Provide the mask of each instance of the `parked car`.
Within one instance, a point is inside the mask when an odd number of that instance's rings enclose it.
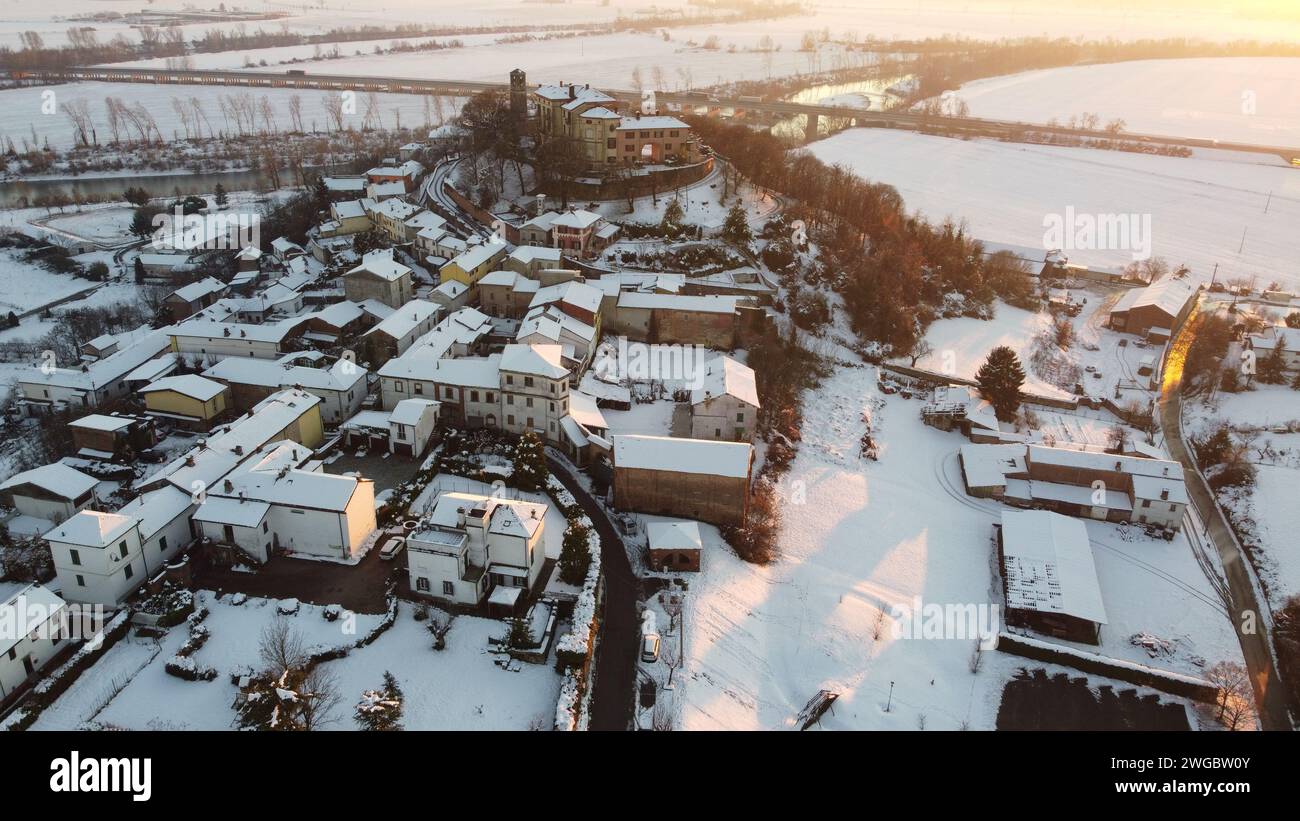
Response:
[[[643,635],[641,655],[641,661],[649,663],[653,663],[658,660],[660,648],[660,638],[658,634],[654,633],[647,633]]]
[[[380,549],[380,559],[386,561],[392,561],[405,547],[405,539],[401,538],[392,538]]]

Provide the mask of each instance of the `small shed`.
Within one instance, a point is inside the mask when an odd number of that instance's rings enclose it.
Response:
[[[647,526],[649,562],[654,569],[667,572],[678,571],[699,572],[702,550],[702,537],[697,523],[688,521],[679,522],[653,522]]]

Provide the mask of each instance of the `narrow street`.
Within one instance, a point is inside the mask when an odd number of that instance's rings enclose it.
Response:
[[[1158,409],[1160,423],[1170,455],[1183,465],[1189,494],[1219,555],[1231,594],[1230,614],[1255,691],[1261,729],[1269,730],[1293,730],[1285,689],[1274,666],[1270,639],[1245,556],[1211,491],[1199,472],[1184,439],[1181,427],[1183,362],[1192,336],[1190,330],[1196,315],[1194,311],[1169,351]],[[1254,614],[1255,632],[1242,633],[1243,622],[1248,614]]]
[[[548,457],[548,468],[573,496],[592,522],[601,541],[602,568],[605,580],[605,595],[596,660],[592,673],[594,679],[589,729],[601,731],[624,731],[631,726],[636,680],[636,663],[640,632],[637,615],[638,585],[621,539],[598,503],[561,463]]]

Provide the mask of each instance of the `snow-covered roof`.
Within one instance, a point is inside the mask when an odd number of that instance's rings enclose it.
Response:
[[[501,355],[500,370],[540,376],[552,379],[558,379],[568,376],[570,370],[562,365],[562,346],[551,344],[536,345],[514,344],[507,344]]]
[[[546,211],[531,218],[522,224],[520,228],[527,227],[533,227],[545,231],[549,231],[555,219],[559,216],[559,212],[551,211]]]
[[[1143,288],[1135,288],[1125,293],[1111,310],[1112,313],[1129,311],[1144,306],[1154,307],[1171,317],[1176,317],[1187,303],[1198,292],[1198,285],[1185,277],[1169,275]]]
[[[46,540],[92,547],[103,547],[113,544],[136,525],[136,518],[115,513],[82,510],[59,525],[45,535]]]
[[[704,372],[698,379],[698,386],[692,390],[691,403],[694,405],[725,394],[730,395],[755,408],[760,407],[756,386],[755,371],[728,355],[719,355],[706,364]]]
[[[192,319],[175,326],[171,331],[171,336],[179,338],[217,339],[223,338],[242,339],[254,341],[280,343],[302,322],[301,318],[290,318],[279,322],[260,324],[229,322],[207,319]]]
[[[509,257],[524,264],[529,264],[535,261],[553,262],[558,263],[562,261],[562,251],[558,248],[525,245],[517,247],[509,253]]]
[[[368,181],[363,177],[324,177],[323,181],[327,189],[333,191],[356,192],[364,190]]]
[[[196,374],[185,374],[165,377],[139,389],[140,393],[145,394],[166,391],[173,392],[205,402],[215,397],[227,389],[225,385],[221,383]]]
[[[430,409],[436,409],[440,403],[432,400],[421,398],[410,398],[399,401],[394,407],[388,419],[392,423],[416,426]]]
[[[454,265],[463,271],[468,272],[474,270],[484,263],[505,252],[506,246],[501,243],[490,242],[471,247],[454,258],[446,265]]]
[[[147,361],[125,375],[122,380],[129,382],[152,382],[171,373],[179,364],[179,354],[169,352],[159,357]]]
[[[1251,344],[1254,349],[1264,351],[1272,351],[1280,346],[1282,350],[1290,352],[1300,352],[1300,328],[1294,328],[1283,326],[1273,326],[1263,333],[1250,335]]]
[[[446,225],[446,220],[442,217],[435,213],[427,210],[422,210],[406,220],[405,225],[409,227],[421,229],[421,232],[431,229],[440,229]]]
[[[138,522],[141,539],[147,540],[163,528],[188,511],[194,503],[191,493],[169,486],[141,494],[118,510],[121,515],[133,517]]]
[[[11,585],[6,583],[2,593],[3,599],[0,603],[0,624],[6,625],[6,629],[0,632],[0,655],[6,654],[20,642],[50,620],[56,618],[66,605],[63,599],[39,583],[28,584],[16,583]]]
[[[547,504],[457,492],[442,492],[425,520],[426,524],[460,531],[459,516],[461,512],[483,511],[489,518],[489,531],[498,534],[529,538],[543,525],[547,508]],[[412,536],[418,535],[419,529]]]
[[[583,230],[599,222],[603,219],[599,214],[583,209],[575,209],[556,216],[551,223],[551,227],[563,227]]]
[[[311,452],[292,442],[282,442],[261,458],[248,461],[209,488],[209,499],[215,496],[236,499],[241,498],[291,506],[328,510],[336,512],[345,511],[360,481],[368,481],[360,478],[299,469],[295,466]]]
[[[694,296],[624,291],[619,295],[618,308],[685,311],[690,312],[721,313],[730,314],[735,313],[737,305],[746,297],[716,295]]]
[[[0,484],[0,490],[9,491],[24,485],[31,485],[60,498],[68,500],[75,500],[91,490],[98,484],[99,480],[61,463],[52,463],[16,474]]]
[[[623,131],[645,129],[690,129],[686,123],[677,118],[669,116],[647,116],[639,117],[622,117],[618,130]]]
[[[361,272],[367,272],[387,281],[395,281],[411,273],[411,269],[388,255],[372,252],[365,256],[360,264],[348,271],[347,276]]]
[[[608,430],[608,424],[596,403],[596,397],[584,392],[575,390],[569,392],[569,413],[576,421],[589,430]]]
[[[196,510],[192,518],[196,521],[244,527],[255,527],[262,522],[270,508],[268,503],[261,501],[228,497],[210,496]]]
[[[176,289],[171,296],[188,303],[197,301],[206,296],[226,290],[226,284],[213,277],[207,277]]]
[[[88,364],[84,369],[45,368],[35,366],[19,373],[18,381],[22,383],[43,384],[85,390],[94,390],[121,379],[128,373],[170,348],[169,328],[164,328],[150,333],[111,355]]]
[[[450,300],[458,299],[461,296],[468,290],[468,286],[456,280],[448,280],[439,284],[433,291],[440,294]]]
[[[367,331],[365,335],[376,333],[384,333],[395,339],[401,339],[429,318],[436,315],[440,309],[438,305],[425,300],[412,300],[395,310],[386,318]]]
[[[613,440],[615,467],[724,476],[735,478],[748,478],[753,456],[753,447],[747,443],[742,443],[642,435],[614,435]]]
[[[578,344],[589,346],[595,340],[596,332],[595,327],[565,313],[555,306],[532,308],[522,320],[515,338],[521,342],[540,342],[544,340],[551,343],[560,343],[566,333]]]
[[[378,372],[384,377],[413,379],[466,388],[494,389],[499,387],[500,354],[494,354],[488,357],[465,357],[453,359],[435,358],[424,356],[403,356],[390,360]]]
[[[346,391],[365,379],[367,370],[356,363],[341,359],[328,368],[318,368],[262,359],[235,357],[227,357],[204,371],[204,376],[227,383],[276,388],[297,386],[309,391],[329,390],[339,392]]]
[[[988,487],[1005,486],[1008,473],[1023,473],[1026,468],[1025,460],[1026,448],[1022,445],[965,444],[960,447],[960,459],[967,487]]]
[[[331,208],[336,218],[341,219],[357,218],[366,216],[365,208],[363,204],[360,200],[351,200],[331,204]]]
[[[622,117],[617,112],[603,106],[598,106],[582,112],[580,116],[587,118],[600,119],[619,119]]]
[[[1008,608],[1063,614],[1100,624],[1106,624],[1106,615],[1086,527],[1081,521],[1049,511],[1004,511],[1002,515],[1002,545],[1004,576]]]
[[[539,289],[530,302],[529,308],[532,309],[554,303],[563,303],[594,314],[599,311],[603,297],[601,290],[584,282],[568,281]]]
[[[690,521],[675,521],[669,522],[661,521],[648,523],[646,528],[649,549],[682,550],[701,550],[703,546],[701,534],[697,523]]]
[[[114,416],[102,414],[90,414],[69,423],[69,426],[107,432],[115,432],[131,425],[134,420],[128,417]]]

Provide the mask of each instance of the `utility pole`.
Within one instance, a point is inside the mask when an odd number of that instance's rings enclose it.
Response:
[[[890,683],[890,688],[886,707],[884,712],[889,712],[892,705],[892,692],[894,688],[894,683],[892,680]]]

